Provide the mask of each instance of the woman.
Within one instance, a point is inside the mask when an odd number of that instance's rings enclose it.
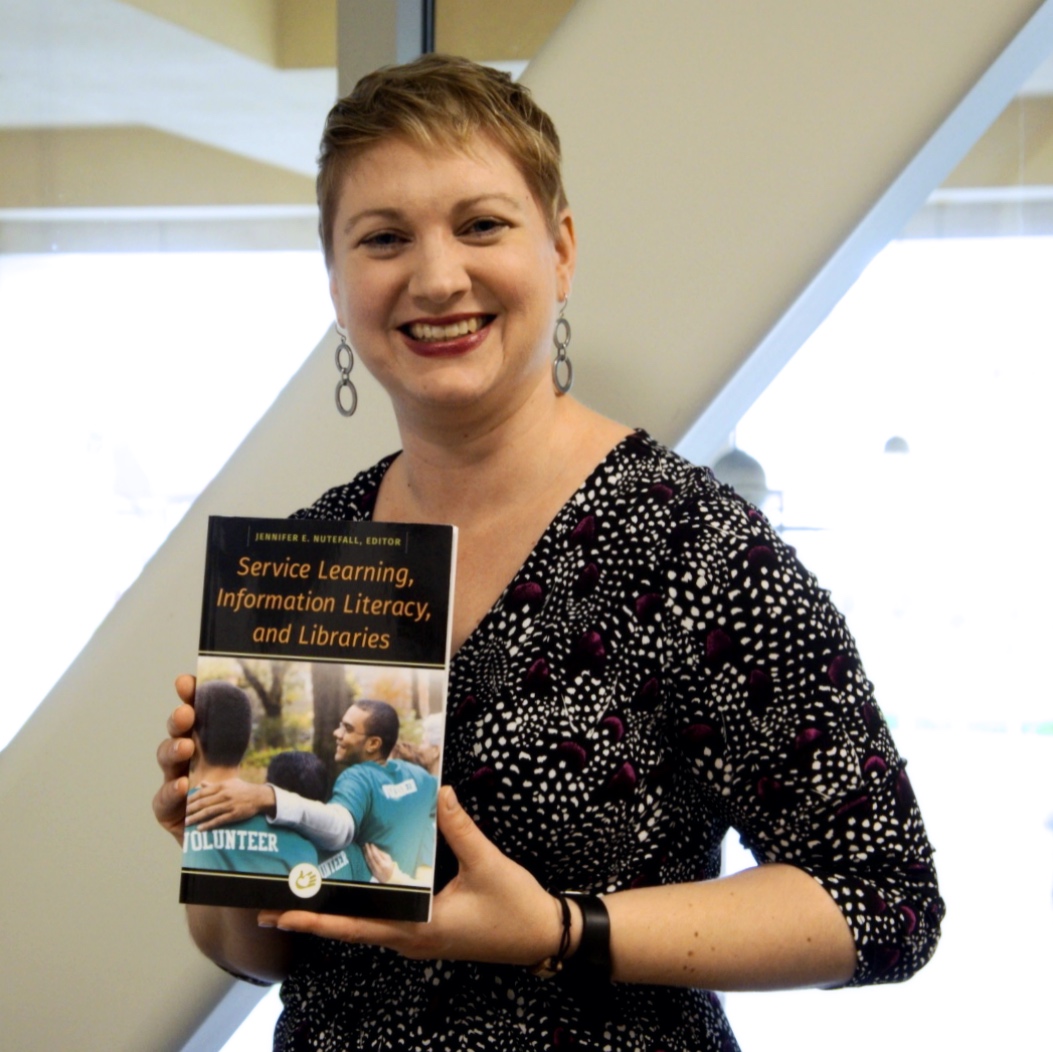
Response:
[[[426,925],[290,913],[191,908],[190,927],[202,950],[232,972],[265,980],[285,979],[278,1049],[463,1048],[731,1049],[736,1046],[714,991],[906,979],[931,956],[942,916],[929,847],[909,784],[840,616],[760,515],[707,473],[569,397],[568,324],[562,320],[574,273],[576,240],[559,173],[559,143],[550,121],[509,78],[464,61],[433,56],[367,77],[329,114],[320,160],[321,229],[338,327],[391,397],[404,449],[297,514],[304,517],[455,523],[460,528],[446,758],[438,821],[444,838],[433,921]],[[175,711],[158,755],[165,781],[154,802],[159,822],[181,837],[193,710],[185,704]],[[721,838],[733,825],[762,865],[718,880]],[[345,347],[338,398],[354,402]],[[210,811],[191,805],[189,820],[207,824]],[[176,687],[190,703],[194,681],[183,676]],[[604,897],[579,900],[562,895],[573,888]]]

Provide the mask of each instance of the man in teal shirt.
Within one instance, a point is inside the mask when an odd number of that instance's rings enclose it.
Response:
[[[360,701],[350,707],[335,731],[337,761],[350,765],[337,777],[330,804],[343,806],[355,821],[354,841],[365,849],[368,844],[383,850],[397,868],[374,874],[381,880],[430,884],[430,872],[434,866],[435,824],[438,783],[436,778],[419,765],[390,757],[399,733],[398,715],[391,706],[379,701]]]
[[[332,873],[333,879],[376,880],[395,883],[430,885],[434,865],[435,825],[438,780],[420,766],[390,757],[399,735],[399,718],[395,709],[381,700],[359,700],[349,707],[333,735],[336,741],[335,760],[348,766],[337,778],[329,804],[316,805],[277,787],[274,792],[273,824],[294,828],[313,841],[321,850],[348,851],[349,870]],[[376,867],[372,872],[365,863],[367,854]]]

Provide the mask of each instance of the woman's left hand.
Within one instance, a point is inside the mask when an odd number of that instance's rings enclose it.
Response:
[[[434,900],[432,918],[428,923],[379,920],[318,914],[302,911],[262,911],[259,916],[261,926],[308,933],[350,942],[386,946],[410,958],[457,960],[530,965],[557,951],[562,930],[560,907],[555,898],[546,892],[528,871],[511,860],[490,842],[461,807],[451,787],[439,789],[438,825],[459,863],[458,873]]]

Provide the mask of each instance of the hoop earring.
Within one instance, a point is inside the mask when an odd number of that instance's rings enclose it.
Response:
[[[554,327],[553,342],[556,349],[556,354],[552,366],[552,380],[557,393],[561,395],[566,394],[570,391],[573,384],[573,365],[567,354],[571,338],[571,327],[564,315],[569,296],[562,300],[559,316]],[[563,373],[561,378],[561,368]]]
[[[345,417],[353,416],[357,408],[358,401],[357,390],[350,377],[354,362],[353,350],[345,335],[338,329],[340,341],[335,353],[335,362],[340,374],[340,379],[336,385],[335,394],[336,407],[341,415]],[[346,407],[343,394],[345,390],[349,392],[350,406]]]

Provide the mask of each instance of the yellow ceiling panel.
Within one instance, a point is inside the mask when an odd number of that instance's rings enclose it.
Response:
[[[336,0],[224,0],[218,3],[213,0],[121,0],[124,2],[261,62],[279,68],[330,68],[336,65]]]
[[[1014,100],[978,141],[970,152],[951,174],[943,186],[950,188],[1019,187],[1053,186],[1053,96],[1024,96]]]
[[[110,126],[92,128],[13,129],[0,131],[0,208],[83,208],[234,205],[314,204],[313,179],[146,127]]]
[[[479,61],[515,60],[524,61],[531,59],[546,41],[573,5],[575,0],[506,0],[500,3],[489,0],[437,0],[435,16],[436,47],[438,51],[461,55]]]

